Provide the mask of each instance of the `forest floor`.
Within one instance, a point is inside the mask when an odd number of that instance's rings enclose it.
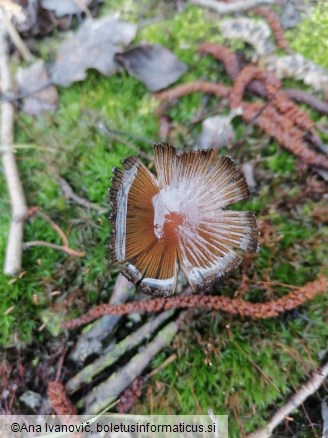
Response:
[[[92,69],[85,80],[59,89],[59,105],[56,111],[34,117],[18,112],[16,117],[15,142],[18,146],[16,157],[28,205],[38,207],[60,225],[68,237],[71,248],[86,252],[84,257],[74,257],[50,248],[35,247],[24,250],[22,274],[11,279],[0,273],[0,331],[2,384],[11,394],[10,410],[23,413],[26,408],[19,398],[28,388],[45,396],[47,382],[54,378],[60,351],[71,348],[80,330],[69,333],[59,330],[63,320],[80,315],[96,304],[107,302],[120,267],[109,265],[108,246],[110,231],[107,196],[113,166],[119,166],[122,159],[135,153],[129,142],[148,155],[152,154],[152,144],[159,140],[159,125],[156,113],[158,102],[141,82],[124,72],[106,78]],[[142,396],[132,409],[132,413],[206,414],[209,407],[217,414],[229,414],[232,437],[241,436],[263,425],[270,416],[306,378],[328,352],[328,295],[324,294],[293,311],[270,320],[248,320],[217,312],[194,310],[189,313],[173,343],[152,361],[151,368],[157,368],[171,355],[175,358],[145,384]],[[236,139],[218,153],[231,156],[238,166],[250,162],[254,170],[255,185],[248,200],[234,208],[254,211],[260,226],[260,252],[247,257],[244,263],[218,286],[217,293],[229,296],[236,295],[254,303],[275,299],[321,275],[328,275],[328,241],[326,183],[314,170],[252,125],[247,125],[238,117],[232,121]],[[144,41],[161,44],[176,54],[189,68],[178,83],[185,83],[198,79],[231,83],[222,65],[198,53],[198,44],[204,42],[223,43],[247,59],[251,56],[251,48],[243,41],[225,41],[218,28],[216,15],[195,5],[187,4],[177,11],[175,2],[142,1],[138,2],[107,0],[100,9],[101,15],[120,10],[123,20],[143,24],[138,30],[134,45]],[[168,113],[172,121],[168,142],[180,148],[196,148],[202,123],[194,123],[195,118],[216,108],[219,102],[214,96],[205,100],[199,92],[183,97]],[[323,391],[309,398],[293,419],[277,429],[276,436],[312,437],[321,432],[320,395]],[[292,48],[328,69],[328,58],[322,55],[320,41],[312,31],[317,16],[314,8],[311,14],[285,34]],[[41,217],[35,216],[26,223],[24,240],[42,240],[60,244],[59,236]],[[0,260],[4,258],[10,215],[10,207],[6,189],[0,192]],[[46,61],[51,61],[64,34],[56,33],[37,41],[36,53]],[[82,207],[66,199],[58,183],[59,177],[68,181],[78,195],[102,207],[102,212]],[[119,338],[137,327],[140,321],[124,318],[115,335]],[[305,106],[303,107],[318,125],[328,127],[327,116]],[[66,361],[63,370],[63,380],[76,373],[76,365]],[[311,88],[290,79],[284,81],[284,86],[301,88],[311,92]],[[104,134],[101,123],[131,136]],[[325,8],[326,25],[328,29],[328,7]],[[1,171],[0,184],[4,188],[5,182]],[[229,109],[223,108],[221,114],[229,114]],[[327,141],[328,135],[323,133],[322,140]],[[10,67],[18,67],[15,60]]]

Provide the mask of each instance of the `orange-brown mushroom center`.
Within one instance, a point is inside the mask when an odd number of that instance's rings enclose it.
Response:
[[[152,201],[154,213],[154,233],[158,240],[164,240],[171,245],[177,244],[180,236],[184,228],[188,226],[189,220],[189,216],[186,207],[186,202],[182,199],[181,194],[174,190],[169,190],[169,188],[165,188],[160,190],[158,194],[153,197]]]
[[[169,212],[169,213],[165,215],[165,221],[163,227],[163,238],[168,240],[172,243],[170,244],[177,243],[178,239],[178,235],[179,227],[180,226],[184,224],[184,219],[185,219],[183,214],[179,212]]]

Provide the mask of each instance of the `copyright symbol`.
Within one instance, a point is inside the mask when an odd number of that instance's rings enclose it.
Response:
[[[13,432],[18,432],[20,429],[20,425],[17,423],[13,423],[11,426],[12,433]]]

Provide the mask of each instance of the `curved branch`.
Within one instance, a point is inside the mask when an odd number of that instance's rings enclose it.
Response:
[[[23,243],[23,248],[24,250],[31,247],[38,246],[46,247],[65,252],[67,254],[72,256],[83,257],[85,256],[85,252],[74,250],[67,246],[63,246],[48,242],[44,241],[31,241]]]
[[[40,210],[37,210],[36,214],[42,218],[44,220],[51,226],[61,239],[63,243],[63,246],[68,247],[69,247],[69,244],[68,239],[64,232],[63,231],[59,226],[59,225],[54,222],[49,216]]]
[[[64,178],[59,178],[59,183],[66,199],[71,200],[77,204],[83,207],[95,210],[102,214],[108,211],[108,208],[104,208],[95,203],[92,202],[79,196],[74,192],[72,187],[69,184]]]

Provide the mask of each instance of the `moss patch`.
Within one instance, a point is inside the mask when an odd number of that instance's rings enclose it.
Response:
[[[328,46],[328,6],[327,2],[323,0],[319,0],[316,5],[312,9],[310,15],[306,16],[304,20],[299,25],[296,30],[290,31],[287,34],[290,44],[293,49],[301,54],[306,58],[315,62],[323,67],[328,69],[328,60],[327,56]]]

